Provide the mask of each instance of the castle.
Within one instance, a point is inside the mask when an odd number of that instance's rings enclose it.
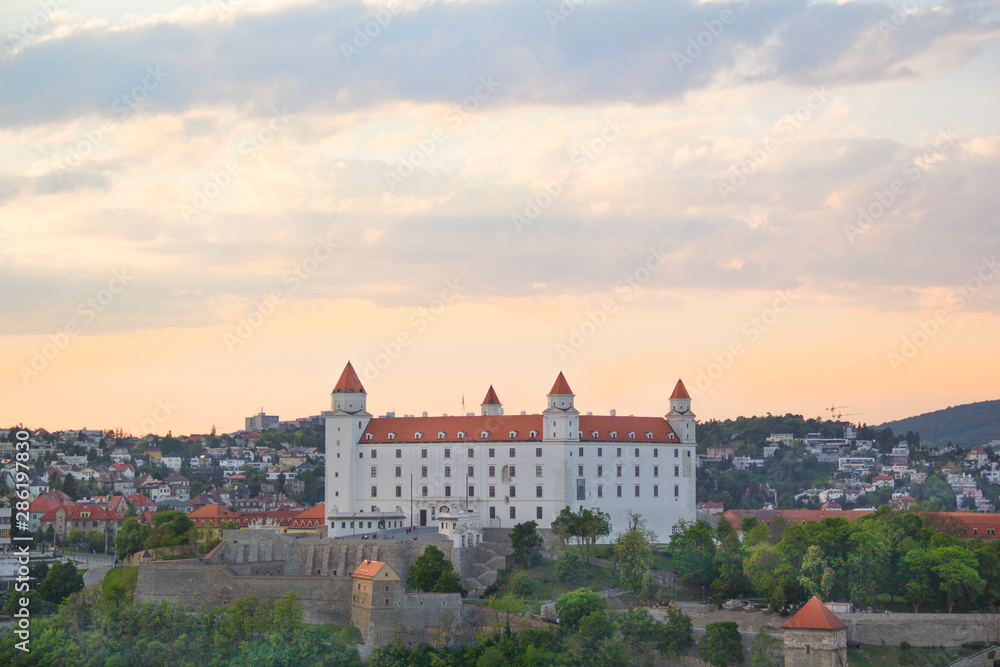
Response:
[[[530,520],[547,530],[563,508],[597,508],[609,514],[612,526],[611,538],[628,528],[628,511],[639,513],[662,541],[667,539],[678,520],[695,521],[695,417],[691,410],[691,398],[679,379],[669,400],[670,409],[665,418],[582,414],[575,408],[575,395],[561,372],[547,395],[547,407],[539,414],[506,415],[494,387],[489,387],[478,415],[450,416],[372,416],[367,410],[367,394],[352,365],[348,362],[332,392],[332,410],[323,413],[326,432],[326,500],[328,537],[376,537],[380,531],[413,526],[452,526],[455,547],[476,546],[484,528],[508,528]]]

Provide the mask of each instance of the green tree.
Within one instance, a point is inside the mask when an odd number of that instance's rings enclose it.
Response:
[[[669,550],[678,573],[686,582],[707,587],[715,578],[715,546],[711,526],[706,522],[701,520],[694,523],[680,521],[675,527],[669,545]]]
[[[515,525],[510,534],[510,540],[512,551],[511,557],[516,562],[521,564],[525,567],[531,567],[535,565],[541,560],[543,543],[542,538],[537,531],[537,524],[534,520]]]
[[[557,577],[560,582],[567,583],[577,575],[580,561],[579,557],[575,552],[565,551],[556,559],[555,568]]]
[[[535,592],[536,586],[532,577],[522,570],[516,574],[511,581],[509,587],[511,592],[520,597],[525,599],[532,598]]]
[[[722,667],[744,663],[742,641],[736,622],[717,622],[706,625],[705,634],[698,640],[698,652],[700,657],[716,667]]]
[[[905,582],[904,595],[908,603],[913,605],[914,613],[919,613],[920,607],[933,604],[936,596],[936,588],[934,584],[934,563],[926,549],[922,548],[913,548],[902,558],[901,563],[904,573],[903,577]]]
[[[985,587],[985,583],[976,570],[978,564],[973,554],[964,547],[958,546],[950,546],[931,550],[930,557],[935,564],[935,571],[940,579],[939,588],[946,593],[947,609],[948,613],[952,613],[956,601],[964,598],[970,601],[982,593]]]
[[[559,597],[554,605],[561,625],[575,631],[583,617],[597,611],[603,612],[607,606],[606,600],[596,593],[588,589],[580,588],[564,594]]]
[[[835,574],[828,564],[819,546],[813,545],[808,550],[802,563],[798,581],[806,593],[811,596],[816,596],[822,599],[830,599],[833,583],[834,585]]]
[[[753,667],[777,667],[780,663],[778,655],[781,645],[781,641],[774,637],[766,627],[762,627],[755,635],[751,644],[751,663]]]
[[[127,557],[143,548],[145,543],[149,537],[150,529],[148,525],[140,523],[136,518],[131,517],[124,520],[121,531],[115,538],[114,543],[116,554],[119,560],[124,561]]]
[[[406,584],[409,588],[425,592],[460,592],[465,593],[457,574],[453,570],[453,563],[445,558],[443,552],[434,545],[429,545],[408,569]]]
[[[678,656],[694,643],[692,622],[690,618],[678,609],[671,608],[666,611],[667,623],[658,626],[657,649],[670,659]]]
[[[717,577],[711,584],[712,600],[719,603],[729,599],[740,597],[749,589],[749,583],[743,569],[744,549],[735,531],[729,531],[723,538],[715,553],[715,568],[718,573]]]
[[[659,623],[653,619],[647,610],[641,608],[630,608],[626,611],[617,615],[615,621],[626,647],[629,651],[633,658],[643,653],[648,645],[656,640],[659,634]]]
[[[616,541],[613,548],[614,558],[619,568],[618,577],[620,584],[636,593],[641,590],[643,577],[649,570],[652,557],[652,549],[650,544],[649,533],[638,528],[632,528],[620,536]]]
[[[38,587],[39,592],[47,601],[57,604],[73,593],[82,590],[84,586],[83,578],[72,561],[54,563],[50,568],[44,579]]]
[[[787,562],[778,550],[770,544],[762,543],[752,549],[745,565],[745,570],[753,591],[759,596],[767,598],[774,611],[782,611],[785,607],[787,590],[792,583],[791,569]]]

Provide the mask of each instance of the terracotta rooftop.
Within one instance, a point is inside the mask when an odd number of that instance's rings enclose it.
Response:
[[[351,575],[352,577],[356,577],[364,579],[373,579],[384,566],[386,565],[385,562],[377,561],[363,560]]]
[[[67,503],[53,509],[40,518],[40,520],[49,521],[54,521],[59,510],[65,511],[65,521],[84,520],[120,520],[125,517],[111,510],[106,510],[95,504],[89,503],[83,503],[79,504],[71,503]]]
[[[560,372],[548,395],[559,394],[573,394],[573,393],[566,380],[563,373]]]
[[[189,513],[188,518],[197,519],[203,518],[210,519],[220,518],[229,519],[236,519],[239,515],[223,506],[214,504],[207,504]]]
[[[493,404],[500,405],[500,402],[496,393],[492,385],[491,384],[486,395],[483,401],[483,405],[489,404]]]
[[[325,520],[325,504],[320,503],[295,515],[294,519],[312,519]]]
[[[673,399],[689,399],[691,398],[683,382],[679,379],[672,394],[670,398]]]
[[[337,383],[332,392],[361,393],[365,393],[365,390],[351,363],[348,362]]]
[[[468,443],[487,442],[518,442],[542,440],[543,416],[537,415],[512,415],[453,417],[388,417],[372,418],[358,445],[373,444],[432,442]],[[680,441],[666,420],[660,417],[644,417],[581,415],[580,420],[581,442],[606,441],[632,443],[679,443]],[[459,440],[458,432],[463,432],[465,437]],[[419,440],[416,436],[417,432],[422,434]],[[628,436],[633,432],[634,438]]]
[[[824,605],[817,597],[813,597],[798,611],[788,623],[782,626],[786,629],[800,629],[833,630],[846,628],[846,624]]]

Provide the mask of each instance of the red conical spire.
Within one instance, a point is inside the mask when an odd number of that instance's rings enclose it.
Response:
[[[670,399],[691,399],[691,398],[683,382],[679,379],[671,396],[670,395]]]
[[[846,627],[845,623],[840,619],[815,596],[806,603],[783,628],[798,629],[834,630]]]
[[[501,404],[495,391],[491,384],[482,404],[487,405],[499,405]]]
[[[365,393],[365,390],[351,363],[348,362],[337,383],[332,392],[361,393]]]
[[[553,386],[549,393],[550,395],[555,394],[573,394],[573,393],[566,380],[562,372],[560,372]]]

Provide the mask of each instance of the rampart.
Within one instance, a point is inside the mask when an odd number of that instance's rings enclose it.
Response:
[[[847,639],[849,643],[899,645],[903,640],[914,646],[935,646],[954,647],[969,643],[995,643],[1000,641],[1000,614],[886,614],[853,613],[837,615],[848,625]]]

